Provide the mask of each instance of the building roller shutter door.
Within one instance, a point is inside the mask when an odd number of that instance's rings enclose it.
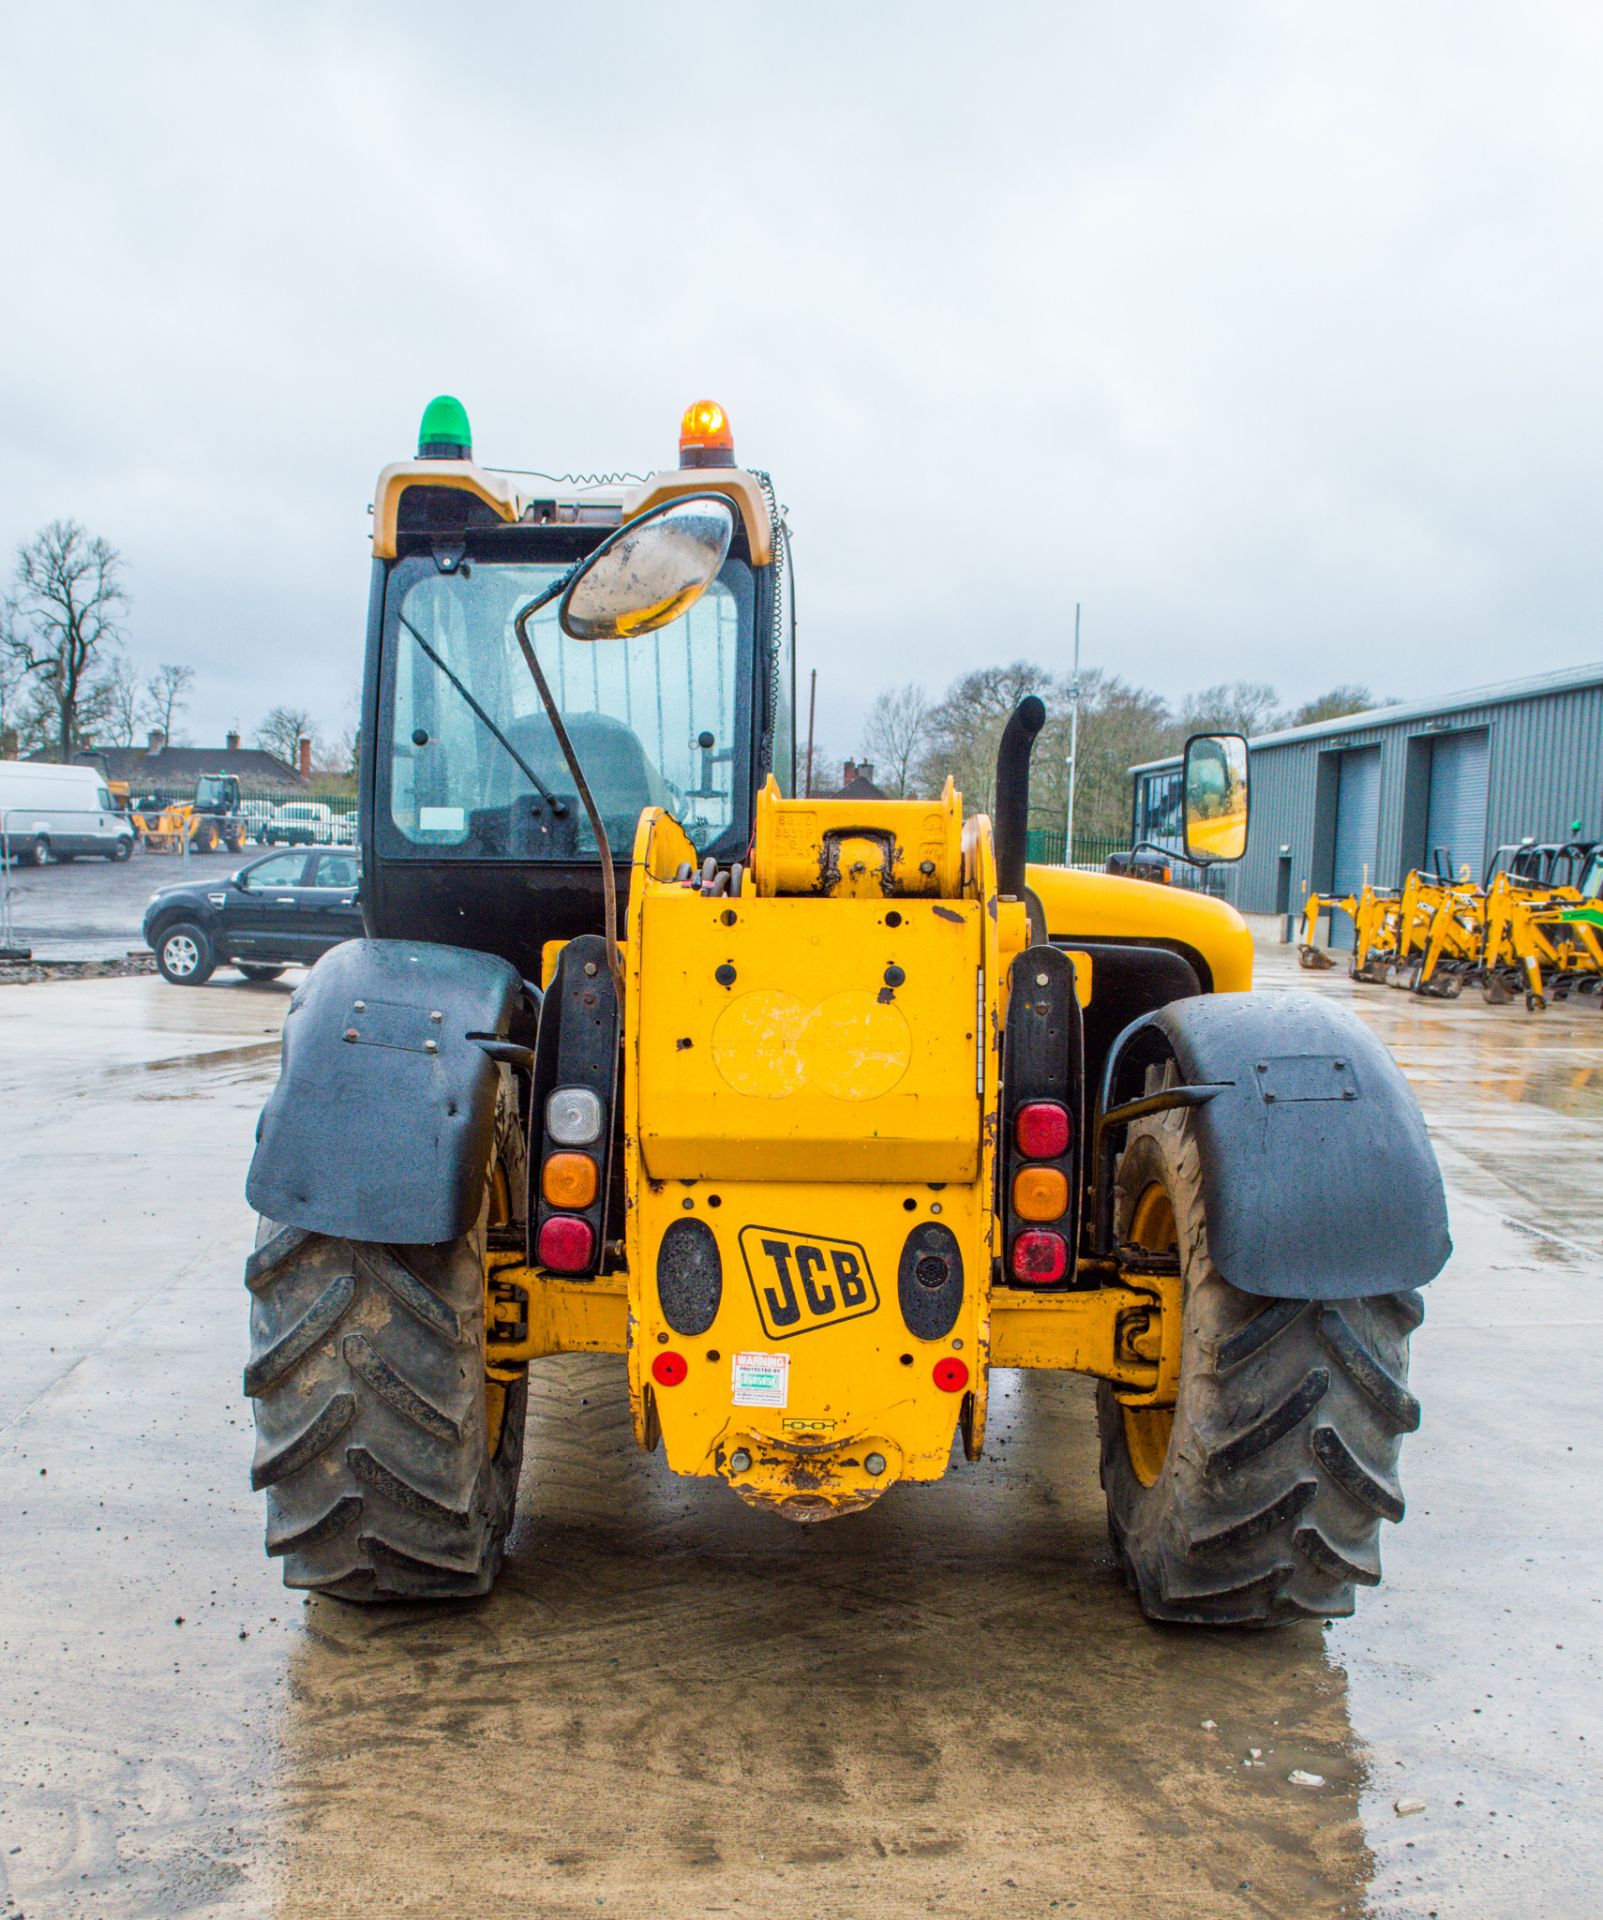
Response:
[[[1378,843],[1381,755],[1379,747],[1346,751],[1340,756],[1332,891],[1338,896],[1357,895],[1367,880],[1374,882]],[[1349,949],[1353,939],[1352,921],[1344,914],[1331,915],[1331,946]]]
[[[1488,773],[1488,732],[1481,729],[1439,736],[1431,744],[1430,786],[1426,841],[1426,865],[1434,870],[1437,848],[1447,848],[1451,872],[1455,877],[1467,866],[1471,880],[1482,879],[1485,855]]]

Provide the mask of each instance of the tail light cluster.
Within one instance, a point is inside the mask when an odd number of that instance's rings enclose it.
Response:
[[[543,1003],[535,1055],[530,1168],[530,1259],[551,1273],[574,1277],[589,1277],[597,1271],[604,1253],[610,1140],[617,1071],[618,1027],[616,998],[601,936],[583,936],[564,947]]]
[[[1014,961],[1004,1047],[1002,1103],[1006,1129],[1000,1152],[1001,1209],[1005,1225],[1004,1279],[1011,1284],[1037,1289],[1075,1286],[1080,1186],[1078,1120],[1082,1107],[1083,1045],[1080,1011],[1074,992],[1072,964],[1061,950],[1045,945],[1029,948]]]

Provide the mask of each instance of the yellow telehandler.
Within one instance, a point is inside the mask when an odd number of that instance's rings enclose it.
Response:
[[[358,1602],[481,1595],[496,1578],[515,1504],[530,1370],[567,1351],[616,1353],[637,1443],[780,1521],[831,1523],[981,1455],[996,1369],[1070,1370],[1094,1381],[1114,1557],[1154,1620],[1262,1626],[1351,1610],[1355,1588],[1380,1579],[1379,1527],[1403,1516],[1397,1455],[1420,1413],[1407,1384],[1407,1344],[1450,1245],[1441,1182],[1417,1106],[1388,1054],[1354,1017],[1313,994],[1251,993],[1251,938],[1234,910],[1199,892],[1025,863],[1030,751],[1045,710],[1023,700],[999,741],[994,821],[965,813],[959,793],[867,802],[796,797],[789,535],[766,474],[739,467],[723,409],[701,401],[683,419],[679,464],[628,489],[488,471],[474,462],[465,410],[445,396],[426,411],[417,458],[384,468],[375,493],[360,806],[365,937],[332,949],[295,992],[246,1190],[261,1222],[248,1266],[256,1484],[287,1584]],[[1192,857],[1240,858],[1249,832],[1246,742],[1204,735],[1185,754]]]

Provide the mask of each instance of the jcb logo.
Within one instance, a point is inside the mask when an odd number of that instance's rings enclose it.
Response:
[[[750,1225],[740,1231],[740,1245],[765,1333],[772,1339],[780,1340],[876,1311],[880,1301],[865,1251],[860,1244]]]

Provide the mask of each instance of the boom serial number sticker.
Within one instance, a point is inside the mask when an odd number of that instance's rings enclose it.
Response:
[[[759,1226],[747,1226],[740,1231],[740,1246],[764,1331],[771,1339],[781,1340],[877,1311],[879,1297],[864,1248],[860,1244]]]

